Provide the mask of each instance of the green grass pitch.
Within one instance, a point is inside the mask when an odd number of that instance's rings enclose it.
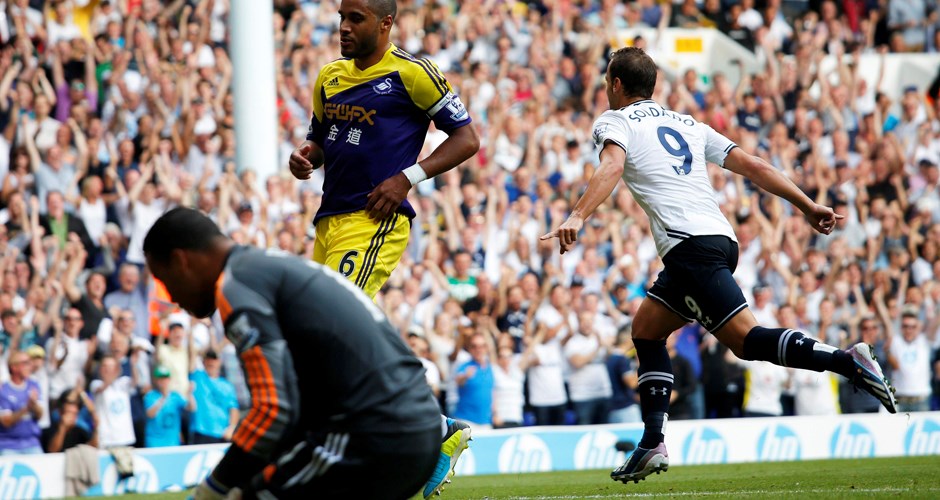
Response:
[[[652,476],[637,484],[624,484],[610,480],[607,470],[557,472],[458,477],[445,490],[441,500],[479,499],[592,499],[644,497],[681,498],[817,498],[822,499],[845,498],[876,498],[933,499],[940,498],[940,456],[739,464],[698,466],[675,466],[665,473]],[[125,495],[119,498],[142,500],[183,500],[188,493]]]

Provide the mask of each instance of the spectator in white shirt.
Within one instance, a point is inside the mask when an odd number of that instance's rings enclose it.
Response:
[[[52,400],[56,400],[64,392],[72,388],[79,375],[87,370],[97,346],[97,339],[81,340],[79,334],[84,324],[81,312],[76,308],[72,307],[66,312],[63,322],[53,321],[55,332],[53,337],[47,341],[46,350],[48,354],[49,384],[49,395]]]
[[[539,326],[536,334],[523,356],[524,363],[528,366],[527,379],[529,402],[535,413],[537,425],[562,425],[565,421],[565,409],[568,398],[565,390],[563,373],[565,363],[561,343],[557,337],[558,333],[567,322],[563,321],[551,328],[544,324]]]
[[[178,186],[169,181],[172,177],[166,169],[161,159],[141,166],[141,175],[128,193],[128,211],[132,220],[132,229],[129,246],[127,253],[127,261],[135,264],[144,265],[144,258],[142,247],[143,239],[153,224],[167,209],[171,208],[180,200],[181,192]],[[155,172],[157,174],[156,185],[153,181]]]
[[[98,435],[100,446],[104,448],[119,446],[129,446],[134,444],[136,440],[133,422],[130,397],[136,390],[136,385],[130,377],[121,375],[121,367],[118,361],[112,356],[106,356],[101,360],[100,371],[100,379],[92,381],[90,388],[94,396],[99,415]]]
[[[905,307],[901,315],[901,332],[890,336],[890,344],[886,344],[885,349],[892,372],[892,383],[896,389],[895,396],[897,400],[899,412],[929,411],[929,404],[932,354],[936,341],[936,326],[925,331],[916,308]]]
[[[814,415],[837,415],[840,410],[839,406],[838,381],[831,372],[818,372],[806,370],[792,370],[790,381],[794,395],[795,406],[794,411],[797,416]]]
[[[47,18],[47,34],[48,38],[47,43],[52,46],[60,41],[68,41],[81,36],[81,31],[75,23],[73,19],[72,6],[70,0],[55,0],[52,2],[53,14]]]
[[[523,425],[523,407],[525,402],[523,387],[525,378],[524,367],[521,363],[521,355],[514,354],[512,338],[504,336],[508,341],[498,348],[497,360],[493,367],[494,386],[493,391],[493,413],[492,420],[494,428],[504,428],[517,427]]]
[[[610,399],[612,392],[610,380],[605,363],[607,348],[606,342],[602,341],[594,326],[594,313],[583,311],[578,316],[578,332],[570,336],[564,344],[564,355],[571,369],[568,379],[570,397],[576,414],[578,424],[583,425],[607,423]]]
[[[749,361],[738,359],[728,350],[727,358],[745,369],[744,401],[742,406],[743,416],[750,417],[782,416],[783,412],[781,397],[789,382],[789,375],[786,368],[763,361]]]

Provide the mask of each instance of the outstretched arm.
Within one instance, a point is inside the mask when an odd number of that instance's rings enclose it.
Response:
[[[577,239],[577,235],[586,220],[604,200],[608,198],[622,175],[627,152],[618,144],[608,141],[600,154],[600,165],[592,177],[585,192],[578,201],[567,220],[556,229],[540,237],[541,241],[558,237],[561,244],[560,250],[562,254],[572,249]]]
[[[724,167],[733,172],[746,177],[763,189],[788,201],[799,209],[810,223],[814,230],[822,234],[830,234],[835,227],[835,220],[843,217],[834,213],[832,208],[816,204],[791,181],[763,159],[746,153],[739,148],[734,148],[728,155],[724,163]]]

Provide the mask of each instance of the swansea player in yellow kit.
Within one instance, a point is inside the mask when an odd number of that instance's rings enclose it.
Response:
[[[411,220],[416,214],[406,198],[411,188],[419,182],[450,170],[477,153],[480,141],[463,104],[437,66],[428,60],[416,58],[392,44],[388,39],[398,9],[394,0],[343,0],[339,8],[341,57],[322,68],[315,84],[310,125],[306,139],[292,154],[288,166],[297,179],[308,179],[315,168],[325,167],[322,204],[314,220],[316,235],[313,259],[341,273],[374,298],[400,260],[407,245]],[[442,416],[443,442],[440,461],[424,491],[425,499],[438,491],[453,473],[457,457],[466,448],[470,432],[468,425]],[[417,162],[431,120],[441,130],[449,136],[427,159]]]

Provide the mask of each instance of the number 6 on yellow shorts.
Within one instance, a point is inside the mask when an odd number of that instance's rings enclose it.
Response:
[[[317,221],[313,260],[329,267],[343,275],[360,288],[371,298],[375,297],[401,259],[407,245],[410,231],[410,221],[406,216],[396,213],[381,221],[372,220],[364,210],[351,213],[327,216]]]

